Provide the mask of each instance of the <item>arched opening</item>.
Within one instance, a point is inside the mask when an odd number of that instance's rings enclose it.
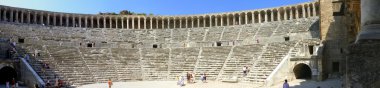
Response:
[[[193,18],[191,17],[187,17],[187,23],[186,21],[187,25],[186,28],[192,28],[192,24]]]
[[[252,22],[252,18],[253,16],[252,17],[252,12],[248,12],[247,15],[247,22],[245,23],[250,24],[254,23]]]
[[[265,18],[266,13],[265,15],[266,12],[264,11],[260,11],[260,15],[259,13],[260,17],[260,22],[258,23],[262,23],[265,22],[266,19]]]
[[[247,24],[246,20],[246,16],[248,16],[244,13],[241,13],[240,15],[241,19],[240,20],[240,24],[239,25]],[[247,18],[247,20],[248,20],[248,19]]]
[[[13,67],[6,66],[0,69],[0,82],[1,84],[5,84],[7,81],[10,82],[11,82],[13,78],[16,79],[17,79],[16,76],[17,78],[17,74],[15,70],[16,69],[11,68]]]
[[[294,67],[293,71],[296,78],[297,79],[310,79],[311,77],[311,70],[309,66],[305,64],[301,63],[302,64],[298,64]]]
[[[205,21],[204,25],[205,23],[205,27],[210,27],[210,16],[206,15],[204,19]]]
[[[205,25],[204,21],[204,17],[203,16],[199,16],[199,20],[198,23],[199,21],[198,25],[199,23],[198,27],[204,27],[204,23]]]
[[[217,20],[215,16],[216,15],[212,15],[210,19],[211,21],[210,27],[213,27],[218,25],[216,24]]]

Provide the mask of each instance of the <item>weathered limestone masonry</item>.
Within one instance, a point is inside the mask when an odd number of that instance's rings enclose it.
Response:
[[[176,76],[184,74],[186,72],[193,71],[199,74],[205,72],[209,75],[210,80],[219,79],[233,75],[239,76],[238,79],[243,77],[239,69],[243,66],[248,65],[252,66],[252,70],[243,81],[256,83],[262,85],[273,71],[289,53],[292,47],[300,41],[311,39],[315,39],[320,37],[319,26],[319,6],[318,2],[310,2],[301,4],[268,9],[227,13],[184,16],[139,16],[135,15],[129,16],[95,15],[81,14],[74,14],[50,12],[17,8],[4,6],[0,6],[0,38],[9,38],[13,41],[15,41],[31,55],[39,55],[38,58],[33,58],[32,64],[36,71],[41,73],[39,68],[41,61],[45,61],[51,65],[54,69],[46,72],[54,74],[41,77],[45,80],[52,79],[55,73],[66,81],[71,85],[77,86],[107,81],[110,77],[116,81],[141,80],[174,80]],[[323,65],[309,65],[322,71],[318,66]],[[311,47],[303,46],[306,49]],[[255,41],[260,38],[260,42]]]
[[[367,44],[356,44],[352,45],[349,47],[349,51],[350,51],[347,56],[348,61],[347,68],[348,69],[346,75],[349,78],[345,80],[347,81],[345,88],[379,88],[380,86],[380,71],[379,67],[380,61],[379,56],[380,58],[380,53],[378,47],[380,47],[380,45],[377,40],[377,43]]]
[[[285,6],[276,8],[248,11],[231,12],[227,13],[215,14],[190,15],[186,16],[150,16],[130,15],[126,16],[120,15],[101,15],[79,14],[52,12],[36,10],[20,8],[5,6],[0,6],[0,21],[32,24],[38,24],[52,26],[76,27],[85,28],[105,28],[128,29],[164,29],[185,28],[208,27],[225,26],[240,25],[247,24],[268,22],[288,20],[294,19],[305,18],[319,15],[317,12],[320,5],[316,2],[309,2],[296,5]]]
[[[380,80],[379,82],[380,76],[380,72],[379,65],[380,60],[379,58],[380,54],[380,50],[378,49],[380,46],[379,42],[380,36],[380,30],[379,32],[380,26],[380,18],[379,14],[380,12],[379,8],[380,2],[379,0],[361,0],[360,5],[361,3],[361,30],[359,34],[355,43],[349,47],[349,52],[347,56],[347,63],[348,69],[346,73],[346,85],[347,87],[358,88],[379,88],[380,86]]]

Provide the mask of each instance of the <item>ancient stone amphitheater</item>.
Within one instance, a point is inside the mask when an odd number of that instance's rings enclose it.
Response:
[[[175,80],[176,76],[183,75],[187,72],[208,73],[208,79],[217,81],[230,80],[235,76],[239,82],[255,83],[259,86],[268,85],[268,83],[276,83],[285,79],[280,77],[279,71],[282,65],[291,58],[307,58],[311,60],[313,56],[318,56],[316,47],[320,44],[319,17],[319,6],[317,2],[310,2],[301,4],[272,8],[255,10],[209,14],[176,16],[107,15],[76,14],[44,11],[4,6],[0,6],[0,38],[7,38],[17,42],[17,46],[18,53],[32,55],[29,63],[43,81],[52,80],[57,76],[66,81],[68,86],[76,87],[82,85],[105,82],[109,79],[116,81],[167,80]],[[250,71],[246,77],[243,77],[241,70],[243,66],[250,66]],[[46,70],[46,74],[43,74],[41,70],[42,63],[48,63],[52,68]],[[312,63],[304,62],[312,69],[319,69],[316,63]],[[271,78],[280,81],[270,81]],[[296,76],[289,76],[289,80]]]

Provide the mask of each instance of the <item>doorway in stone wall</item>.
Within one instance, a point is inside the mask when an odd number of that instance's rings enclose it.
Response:
[[[297,80],[298,79],[311,79],[311,75],[312,75],[311,69],[308,65],[301,63],[302,64],[297,64],[293,69],[294,74]]]
[[[0,84],[4,84],[7,82],[5,81],[11,82],[14,77],[15,81],[17,78],[16,79],[17,74],[16,70],[14,68],[7,66],[6,66],[0,69]]]

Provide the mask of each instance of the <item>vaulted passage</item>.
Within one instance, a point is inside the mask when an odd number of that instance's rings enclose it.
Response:
[[[305,64],[301,63],[302,64],[298,64],[294,67],[293,71],[296,78],[297,79],[310,79],[311,77],[311,70],[309,66]]]
[[[7,81],[11,82],[14,77],[16,79],[17,74],[15,70],[16,69],[11,68],[13,67],[6,66],[0,69],[0,82],[1,84],[5,84],[6,80]]]

